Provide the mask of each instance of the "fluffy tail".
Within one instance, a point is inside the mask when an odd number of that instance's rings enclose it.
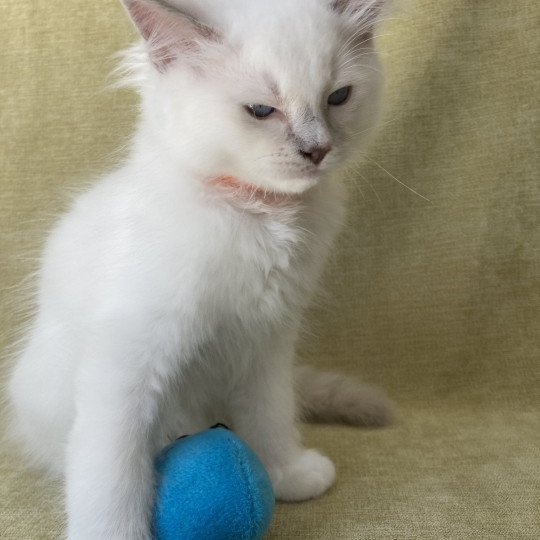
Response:
[[[394,408],[392,403],[383,392],[371,386],[359,383],[350,378],[340,374],[319,371],[307,366],[297,366],[295,373],[295,380],[301,418],[307,422],[342,423],[358,426],[384,426],[392,423],[394,416]]]

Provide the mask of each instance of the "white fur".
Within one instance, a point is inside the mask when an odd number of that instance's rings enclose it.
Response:
[[[219,421],[229,424],[256,450],[268,469],[279,499],[300,500],[321,495],[332,483],[335,475],[332,462],[315,451],[302,448],[296,423],[292,378],[294,348],[302,313],[311,296],[343,214],[342,189],[329,175],[342,166],[367,132],[375,121],[380,81],[371,42],[359,43],[358,39],[373,23],[362,10],[333,10],[327,0],[241,0],[214,2],[207,11],[192,1],[190,14],[219,34],[218,40],[195,37],[191,44],[179,43],[172,62],[159,66],[152,50],[162,31],[188,29],[193,19],[158,25],[146,43],[132,50],[127,68],[142,96],[142,113],[128,160],[81,196],[48,236],[39,281],[38,312],[9,384],[15,430],[34,461],[65,476],[69,539],[150,539],[149,522],[153,489],[152,458],[163,445],[180,435],[204,429]],[[334,147],[318,168],[298,154],[298,140],[323,141]],[[259,102],[277,107],[282,113],[262,122],[250,117],[242,105]],[[214,185],[207,180],[226,174],[252,185],[251,195]],[[354,90],[349,103],[330,109],[325,100],[333,90],[352,83]],[[269,201],[254,190],[258,187],[280,197]],[[358,0],[354,4],[361,9],[376,2]],[[127,3],[145,10],[145,0]],[[186,2],[175,2],[178,7],[190,10]]]

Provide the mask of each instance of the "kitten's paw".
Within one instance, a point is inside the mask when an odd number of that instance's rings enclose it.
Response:
[[[277,499],[292,502],[305,500],[319,497],[331,487],[334,482],[336,474],[334,465],[329,459],[315,450],[311,449],[300,452],[293,461],[282,467],[270,468],[269,472]]]

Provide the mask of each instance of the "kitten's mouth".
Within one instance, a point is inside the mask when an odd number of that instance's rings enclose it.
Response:
[[[279,206],[287,204],[300,202],[303,197],[303,193],[284,193],[263,188],[250,183],[243,182],[236,177],[228,175],[221,175],[223,176],[214,177],[207,180],[207,184],[213,187],[225,197],[245,204],[256,203],[271,206]]]

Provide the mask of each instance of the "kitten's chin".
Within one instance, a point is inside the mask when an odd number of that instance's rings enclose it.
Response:
[[[287,179],[280,181],[273,181],[268,185],[264,187],[275,192],[287,195],[300,195],[318,184],[320,179],[315,177],[310,178]]]
[[[309,178],[289,179],[280,181],[275,179],[270,182],[266,182],[248,183],[235,176],[227,175],[220,175],[207,177],[204,183],[209,186],[223,197],[228,200],[234,203],[241,203],[242,206],[248,205],[279,206],[293,202],[298,202],[303,199],[303,195],[318,183],[319,178]]]
[[[312,188],[322,180],[323,175],[318,172],[313,174],[305,175],[299,177],[279,178],[274,178],[267,180],[262,180],[258,183],[260,188],[286,195],[294,195],[298,196]]]

